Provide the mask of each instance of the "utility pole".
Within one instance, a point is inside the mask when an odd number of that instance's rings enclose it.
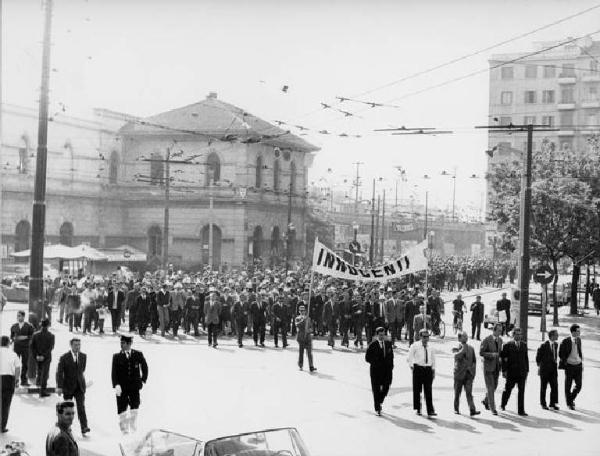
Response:
[[[373,265],[374,255],[374,242],[375,236],[374,238],[375,215],[375,179],[373,179],[373,189],[372,193],[371,212],[371,234],[370,239],[369,258],[370,264]]]
[[[425,196],[425,212],[424,231],[424,239],[427,239],[428,233],[427,235],[428,225],[428,191],[426,191]]]
[[[292,179],[290,175],[289,195],[288,200],[288,206],[287,229],[287,234],[286,257],[285,263],[286,273],[287,278],[287,273],[289,269],[289,260],[291,252],[291,247],[292,239],[291,240],[292,227]]]
[[[382,207],[382,212],[381,233],[381,241],[380,260],[382,264],[384,260],[384,250],[385,228],[385,198],[386,194],[385,193],[385,189],[383,190]]]
[[[214,256],[213,247],[213,205],[214,205],[212,189],[213,189],[214,170],[210,164],[209,167],[208,173],[209,179],[209,214],[208,251],[208,262],[211,271],[213,267],[213,254]]]
[[[452,209],[452,220],[454,223],[455,219],[455,207],[456,187],[456,177],[457,179],[456,166],[454,169],[454,173],[452,177],[453,179],[453,190]]]
[[[34,188],[34,195],[32,221],[32,236],[30,260],[29,301],[29,311],[35,313],[40,319],[42,315],[43,283],[43,268],[45,225],[45,205],[46,183],[47,157],[48,115],[51,36],[51,31],[53,0],[45,0],[45,16],[43,42],[41,88],[39,109],[38,138],[36,165],[36,174]]]
[[[380,206],[381,200],[379,194],[377,197],[377,209],[375,223],[375,230],[374,251],[374,259],[376,262],[379,256],[378,254],[379,246],[379,226]]]
[[[171,148],[168,147],[166,152],[165,165],[165,198],[164,215],[163,238],[163,267],[165,271],[168,271],[169,259],[169,223],[170,215],[169,217],[170,195],[170,168]]]
[[[360,183],[359,166],[364,163],[359,161],[352,164],[356,165],[356,171],[355,192],[355,205],[354,210],[355,216],[358,212],[359,190]]]

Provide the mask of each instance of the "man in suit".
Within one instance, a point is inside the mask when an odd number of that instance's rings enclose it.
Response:
[[[54,427],[48,432],[46,440],[46,456],[79,456],[78,446],[72,434],[71,429],[75,414],[74,405],[72,401],[62,401],[56,404],[57,421]]]
[[[314,366],[312,352],[312,321],[308,315],[305,307],[302,301],[298,307],[300,315],[295,318],[295,325],[297,329],[297,341],[299,345],[299,351],[298,366],[300,370],[303,370],[304,351],[306,350],[310,372],[313,372],[317,370]]]
[[[113,355],[111,373],[112,383],[116,397],[120,429],[123,434],[136,431],[136,423],[140,401],[140,391],[147,380],[148,376],[148,366],[146,361],[142,352],[132,349],[132,337],[122,335],[121,338],[121,351]]]
[[[432,383],[435,377],[435,353],[428,344],[430,333],[425,329],[421,329],[419,336],[420,343],[415,343],[411,345],[407,357],[407,361],[412,371],[413,403],[413,407],[417,414],[421,416],[421,391],[423,391],[425,399],[428,417],[437,416],[433,405],[432,396]]]
[[[413,325],[414,321],[414,318],[418,311],[418,307],[415,300],[417,298],[408,299],[405,303],[404,320],[406,323],[406,328],[405,341],[407,337],[409,341],[409,345],[412,345],[414,341],[414,329]]]
[[[567,405],[571,410],[575,410],[575,405],[574,401],[578,394],[581,390],[582,386],[583,359],[579,325],[575,324],[570,326],[571,337],[566,338],[560,343],[559,354],[560,361],[559,368],[565,370],[565,397]],[[571,389],[574,381],[576,387]]]
[[[393,315],[391,325],[393,329],[392,334],[392,342],[393,348],[396,348],[395,342],[396,340],[401,341],[401,337],[402,327],[404,326],[405,310],[405,297],[401,295],[402,296],[397,296],[396,289],[392,293],[392,300],[394,303]]]
[[[510,330],[511,320],[511,301],[507,297],[507,293],[503,291],[502,295],[502,299],[497,301],[496,306],[498,312],[505,311],[506,320],[503,324],[503,330],[502,335],[507,335]]]
[[[526,381],[529,370],[529,363],[526,343],[521,340],[521,329],[516,327],[513,331],[513,340],[504,345],[501,352],[502,366],[502,373],[506,380],[501,402],[501,409],[504,411],[511,394],[512,390],[516,384],[518,390],[518,414],[522,416],[528,416],[524,408],[524,398]]]
[[[159,292],[156,295],[157,310],[159,323],[159,327],[161,332],[161,336],[164,337],[165,335],[165,330],[167,330],[169,325],[169,315],[170,293],[167,288],[164,282],[160,284]]]
[[[107,301],[108,308],[111,314],[112,330],[113,333],[116,333],[121,323],[121,310],[125,297],[124,293],[119,289],[117,284],[115,283],[112,287],[108,294]]]
[[[501,359],[500,355],[502,350],[502,340],[500,336],[503,328],[502,323],[496,323],[493,329],[493,333],[483,340],[480,347],[480,354],[483,358],[484,370],[484,377],[487,393],[485,398],[482,402],[486,410],[491,410],[494,415],[498,415],[495,403],[495,392],[497,388],[499,375],[501,368]]]
[[[415,315],[413,320],[414,340],[419,342],[420,338],[420,334],[421,330],[431,328],[431,316],[425,314],[425,306],[421,305],[419,309],[419,313]]]
[[[218,344],[217,340],[220,324],[221,304],[218,299],[216,289],[212,287],[209,290],[209,299],[205,301],[204,307],[205,321],[208,331],[208,345],[217,348]]]
[[[334,290],[330,288],[327,292],[327,299],[324,305],[323,310],[323,318],[324,324],[327,330],[328,336],[328,346],[333,348],[335,344],[335,339],[338,314],[338,307],[334,300]]]
[[[245,329],[248,323],[248,315],[249,311],[248,294],[245,290],[239,296],[239,298],[234,303],[232,307],[232,317],[235,324],[236,331],[237,335],[237,339],[239,348],[243,348],[243,337]]]
[[[41,329],[33,334],[31,342],[31,354],[34,358],[37,364],[37,370],[36,385],[40,385],[40,397],[48,397],[51,395],[46,392],[48,378],[53,349],[55,344],[55,336],[48,329],[50,322],[48,319],[44,318],[41,322]]]
[[[558,404],[558,370],[558,345],[557,341],[558,337],[558,332],[555,328],[548,332],[548,340],[540,345],[537,351],[536,358],[536,363],[538,367],[538,374],[540,377],[540,402],[542,409],[549,410],[546,401],[546,394],[547,386],[550,385],[550,408],[554,410],[559,410]]]
[[[472,339],[480,340],[481,325],[482,325],[484,317],[484,305],[481,299],[481,295],[476,295],[476,301],[472,303],[470,307],[471,317]]]
[[[77,408],[77,413],[83,435],[91,431],[88,425],[85,404],[86,381],[84,375],[87,362],[87,354],[80,352],[81,342],[79,338],[73,338],[70,342],[71,349],[60,357],[57,369],[56,376],[57,394],[62,394],[64,399],[68,401],[75,400]]]
[[[129,332],[135,332],[136,328],[136,324],[140,319],[137,314],[138,312],[138,298],[141,294],[140,289],[140,283],[135,283],[133,289],[128,291],[125,300],[125,306],[129,313]]]
[[[454,410],[456,414],[460,414],[459,407],[460,396],[463,389],[464,388],[471,416],[479,415],[481,413],[476,410],[472,394],[473,381],[476,374],[476,357],[475,352],[472,346],[468,345],[468,335],[464,330],[457,334],[460,346],[451,350],[454,352]]]
[[[384,400],[388,393],[391,384],[394,365],[393,361],[394,355],[391,342],[385,339],[385,327],[378,327],[376,330],[376,339],[372,341],[367,349],[365,357],[366,361],[370,364],[370,374],[372,391],[373,395],[375,412],[380,416]]]
[[[340,297],[339,304],[340,332],[342,338],[341,345],[347,348],[349,347],[349,332],[351,328],[352,324],[352,304],[351,295],[346,284],[344,284],[342,296]]]
[[[31,339],[34,333],[34,327],[25,320],[25,311],[19,310],[17,314],[17,322],[11,328],[11,339],[14,351],[21,360],[21,385],[26,387],[30,385],[27,379],[28,366],[29,362],[30,345]]]
[[[282,345],[284,349],[288,346],[287,339],[287,323],[290,318],[287,311],[287,308],[283,306],[280,299],[279,294],[274,294],[274,302],[272,307],[273,323],[273,329],[274,341],[275,347],[278,347],[278,337],[281,333]]]

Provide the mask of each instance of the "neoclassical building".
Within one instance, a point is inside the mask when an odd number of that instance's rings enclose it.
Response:
[[[268,263],[284,261],[289,212],[291,216],[291,254],[294,259],[305,255],[307,203],[307,172],[317,148],[298,137],[219,99],[211,92],[206,100],[144,119],[106,110],[95,109],[93,119],[86,120],[56,114],[49,127],[46,235],[47,242],[60,242],[70,245],[86,241],[95,247],[111,247],[128,244],[147,252],[152,261],[158,263],[163,259],[165,243],[165,208],[168,204],[168,258],[170,263],[184,267],[207,265],[211,249],[214,267],[226,263],[232,266],[260,257]],[[35,163],[36,111],[5,105],[1,162],[2,208],[2,256],[30,247],[31,217]],[[209,227],[212,223],[212,249],[209,248]]]

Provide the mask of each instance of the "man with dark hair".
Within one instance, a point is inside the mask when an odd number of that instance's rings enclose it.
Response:
[[[548,332],[548,340],[540,345],[537,351],[536,357],[536,361],[538,368],[538,374],[540,377],[540,404],[543,409],[548,410],[546,399],[546,394],[547,386],[550,385],[550,408],[554,410],[559,410],[558,404],[558,384],[557,380],[558,352],[558,332],[555,328]]]
[[[40,385],[40,398],[51,396],[46,391],[50,365],[51,361],[51,354],[55,344],[55,336],[48,329],[50,323],[48,319],[44,318],[41,322],[41,329],[33,334],[31,342],[31,353],[37,364],[37,368],[36,385]]]
[[[209,299],[205,301],[204,308],[205,320],[208,331],[208,345],[217,348],[218,344],[217,340],[220,324],[221,304],[217,296],[216,288],[209,288]],[[264,331],[263,333],[263,342],[264,340]]]
[[[90,431],[87,421],[87,417],[85,407],[85,401],[86,383],[84,375],[87,362],[87,357],[85,353],[80,352],[81,342],[79,338],[73,338],[70,342],[71,349],[67,353],[63,354],[59,360],[56,375],[57,394],[62,394],[65,400],[70,400],[75,399],[77,407],[77,413],[83,436]]]
[[[472,394],[472,387],[474,378],[476,374],[476,356],[473,347],[468,344],[468,336],[465,330],[458,333],[458,339],[460,346],[451,350],[454,352],[454,409],[456,414],[460,414],[459,407],[460,396],[463,389],[464,388],[471,416],[479,415],[481,413],[476,410]]]
[[[513,331],[513,340],[504,345],[501,352],[502,366],[502,373],[506,380],[505,384],[505,388],[502,394],[501,405],[501,409],[504,411],[513,389],[516,384],[518,390],[518,414],[522,416],[528,416],[524,408],[524,398],[526,381],[529,370],[529,363],[526,343],[521,340],[521,329],[516,327]]]
[[[471,317],[472,339],[480,340],[481,326],[483,322],[484,318],[484,305],[481,299],[481,295],[476,295],[476,301],[471,304],[470,309],[471,313]]]
[[[497,301],[496,305],[496,309],[500,315],[500,312],[504,312],[505,317],[505,321],[503,322],[502,335],[507,335],[510,330],[511,324],[511,301],[507,297],[507,293],[503,291],[501,299]]]
[[[491,410],[494,415],[498,415],[495,404],[495,392],[497,388],[499,375],[501,368],[501,359],[500,354],[502,350],[502,346],[503,342],[500,336],[503,328],[502,323],[496,323],[493,328],[493,333],[483,340],[480,347],[480,354],[483,358],[484,370],[484,377],[487,393],[485,398],[482,402],[486,410]]]
[[[125,297],[124,293],[120,290],[115,282],[108,294],[107,301],[108,308],[111,314],[112,330],[113,333],[116,333],[121,324],[121,311]]]
[[[13,347],[14,351],[21,360],[21,386],[30,386],[27,379],[30,345],[31,339],[34,333],[34,327],[29,323],[25,321],[25,311],[19,310],[17,314],[17,322],[11,328],[11,339],[13,342]]]
[[[580,325],[574,324],[570,326],[571,337],[566,338],[560,343],[559,354],[560,361],[559,368],[565,370],[565,397],[567,405],[571,410],[575,410],[575,405],[574,401],[582,387],[583,358],[580,335]],[[571,389],[573,382],[575,383],[575,388]]]
[[[121,351],[113,355],[112,364],[112,384],[115,392],[121,432],[125,434],[136,431],[136,423],[138,411],[140,403],[140,391],[147,380],[148,376],[148,366],[142,352],[132,349],[132,337],[122,335],[121,338]]]
[[[313,364],[312,347],[312,320],[308,317],[306,308],[301,300],[298,307],[300,315],[295,318],[295,325],[297,329],[297,341],[299,345],[299,352],[298,365],[300,370],[303,370],[304,351],[306,350],[310,372],[317,371]]]
[[[438,416],[434,409],[432,398],[432,383],[435,377],[435,353],[428,345],[430,334],[427,329],[421,329],[419,336],[421,343],[415,343],[411,345],[407,357],[407,361],[412,371],[413,403],[413,407],[417,414],[421,416],[421,390],[423,392],[425,399],[428,416]]]
[[[370,365],[370,374],[372,391],[373,395],[375,412],[380,416],[382,409],[382,404],[388,393],[392,380],[394,364],[393,361],[394,355],[391,341],[385,340],[385,328],[381,326],[375,329],[376,335],[376,339],[371,342],[366,352],[365,359]]]
[[[0,341],[0,391],[1,407],[0,411],[1,423],[0,429],[2,433],[8,432],[7,425],[10,408],[15,388],[18,384],[21,366],[19,359],[15,353],[9,349],[10,341],[9,336],[1,336]]]
[[[75,416],[74,403],[70,401],[63,401],[56,404],[57,421],[54,427],[48,432],[46,440],[46,456],[79,456],[78,446],[71,432],[71,426]]]

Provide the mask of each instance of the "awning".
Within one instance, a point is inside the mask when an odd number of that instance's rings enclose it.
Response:
[[[83,244],[75,247],[71,247],[60,244],[56,244],[52,245],[48,245],[44,246],[44,259],[51,260],[59,259],[66,260],[75,260],[86,259],[92,261],[101,261],[106,260],[106,256],[101,253],[97,250],[93,248]],[[17,258],[26,258],[30,257],[30,249],[29,249],[13,253],[10,255]]]
[[[147,262],[147,255],[142,251],[131,246],[127,245],[122,245],[114,248],[108,248],[98,249],[100,253],[104,255],[108,262],[122,263],[131,262]]]

